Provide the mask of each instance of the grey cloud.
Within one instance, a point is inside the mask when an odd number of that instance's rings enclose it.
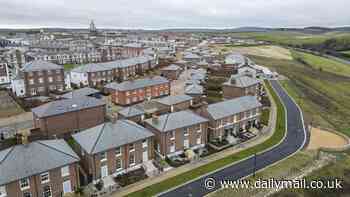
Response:
[[[0,0],[0,27],[87,27],[89,20],[94,19],[98,27],[129,28],[156,28],[179,27],[201,27],[205,28],[220,27],[257,26],[275,27],[298,26],[309,26],[313,25],[324,26],[338,26],[349,25],[350,12],[347,10],[350,5],[349,0],[262,0],[159,0],[44,0]]]

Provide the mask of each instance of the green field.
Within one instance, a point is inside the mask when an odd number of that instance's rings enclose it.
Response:
[[[271,32],[263,32],[241,33],[230,33],[229,35],[234,37],[245,38],[252,38],[257,40],[266,41],[272,42],[276,44],[289,44],[293,45],[310,44],[319,44],[329,39],[336,39],[340,41],[349,40],[350,40],[350,33],[338,32],[333,32],[314,35],[315,34],[308,34],[299,32],[291,31],[273,31]]]
[[[333,73],[344,76],[350,77],[350,65],[347,65],[337,61],[323,57],[318,56],[307,53],[293,51],[292,54],[294,59],[298,60],[299,59],[303,60],[305,62],[301,62],[308,65],[316,69],[321,69],[321,70]]]
[[[301,169],[313,163],[315,156],[315,152],[310,152],[304,151],[300,152],[277,164],[269,167],[257,173],[255,177],[251,176],[246,179],[254,182],[258,180],[266,180],[270,178],[279,179],[285,178],[286,175],[296,174],[301,172]],[[262,192],[262,189],[232,188],[225,188],[209,195],[209,197],[222,197],[231,196],[250,197],[255,195],[259,192]]]
[[[350,190],[350,177],[348,176],[350,172],[350,157],[346,154],[338,155],[337,160],[322,168],[313,172],[305,178],[309,182],[312,180],[319,180],[324,181],[325,184],[329,180],[334,180],[336,179],[341,180],[342,189],[286,189],[279,192],[271,196],[274,197],[287,197],[285,196],[292,197],[334,197],[349,196]]]
[[[207,173],[218,169],[248,157],[254,154],[264,150],[280,142],[285,134],[285,111],[283,106],[281,102],[269,83],[266,83],[266,86],[270,91],[275,102],[277,106],[277,119],[275,131],[273,135],[265,142],[253,147],[244,150],[227,157],[218,160],[207,164],[184,173],[155,184],[147,187],[139,191],[130,194],[127,196],[134,197],[143,197],[154,196],[169,189],[180,185],[188,181],[192,180],[201,176]]]
[[[324,58],[312,55],[307,55],[303,54],[298,57],[302,57],[302,62],[299,60],[284,60],[254,56],[250,56],[252,60],[261,65],[267,66],[282,74],[290,79],[281,83],[297,101],[304,111],[306,121],[322,128],[334,129],[342,132],[349,136],[350,136],[350,76],[350,66],[347,67],[337,62],[331,61]],[[329,64],[333,65],[341,68],[332,68]]]
[[[350,50],[348,51],[341,51],[341,53],[346,55],[350,56]]]

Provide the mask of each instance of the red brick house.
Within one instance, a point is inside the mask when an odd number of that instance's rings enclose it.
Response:
[[[77,142],[77,151],[82,159],[81,162],[84,169],[88,176],[89,182],[99,180],[111,175],[114,176],[136,169],[143,167],[144,163],[152,160],[153,156],[153,133],[141,126],[129,120],[118,120],[105,123],[73,135],[74,140]]]
[[[211,104],[207,106],[207,107],[201,115],[209,119],[209,124],[208,131],[209,141],[213,140],[220,139],[220,140],[230,138],[231,136],[236,137],[238,134],[258,125],[260,119],[261,113],[261,104],[256,97],[252,96],[246,96]]]
[[[224,83],[223,84],[223,97],[226,99],[231,99],[244,96],[255,96],[259,97],[261,92],[262,86],[260,81],[255,78],[242,74],[238,74],[236,75],[232,75],[228,81]]]
[[[49,137],[53,136],[62,137],[69,136],[72,132],[76,132],[85,129],[101,124],[105,121],[105,116],[106,112],[105,107],[105,102],[99,99],[91,97],[74,97],[70,99],[64,99],[48,103],[32,109],[33,116],[34,128],[39,130],[45,136]]]
[[[156,152],[161,158],[169,157],[183,153],[185,150],[189,149],[193,150],[203,148],[207,142],[207,126],[208,120],[188,110],[186,111],[181,111],[173,113],[162,115],[158,117],[154,116],[153,118],[145,120],[145,127],[151,130],[155,135],[155,142]]]
[[[166,79],[159,76],[155,76],[157,77],[140,79],[132,81],[127,81],[120,83],[114,82],[106,85],[105,87],[111,94],[112,102],[119,105],[129,105],[137,103],[154,98],[170,95],[170,82]]]
[[[74,152],[64,140],[46,140],[44,141],[38,141],[14,146],[4,150],[0,151],[0,170],[1,174],[0,179],[0,197],[59,197],[65,194],[73,192],[80,187],[78,166],[79,159],[78,155]]]

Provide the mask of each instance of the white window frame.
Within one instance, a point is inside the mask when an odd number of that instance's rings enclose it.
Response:
[[[200,134],[196,139],[197,146],[198,145],[202,143],[202,136]]]
[[[143,148],[147,148],[148,146],[148,139],[144,139],[142,142],[142,146]]]
[[[40,179],[42,184],[44,184],[50,182],[50,179],[49,172],[45,172],[45,173],[40,174]],[[47,177],[46,180],[43,180],[43,177]]]
[[[31,192],[27,191],[23,193],[23,196],[25,197],[25,193],[29,194],[29,197],[33,197],[32,196]]]
[[[174,153],[176,150],[176,146],[175,141],[171,141],[173,142],[170,142],[170,153]]]
[[[52,197],[52,190],[51,186],[48,185],[43,188],[49,187],[48,188],[50,189],[47,191],[44,190],[43,193],[43,197]],[[47,196],[44,194],[47,193],[49,192],[49,195]]]
[[[115,155],[116,157],[120,157],[122,155],[122,151],[121,147],[119,147],[115,149]],[[117,153],[117,150],[119,150],[119,153]]]
[[[188,138],[185,138],[184,141],[184,149],[188,149],[190,146],[190,142]]]
[[[30,188],[30,182],[29,178],[24,178],[20,180],[19,179],[19,184],[21,191],[26,190]],[[26,182],[25,187],[22,181],[25,181]]]
[[[128,160],[129,158],[129,166],[135,166],[136,164],[136,160],[135,162],[136,159],[135,154],[130,154]],[[130,158],[133,158],[133,162],[131,164],[130,159]],[[132,156],[133,157],[131,157],[131,156]]]
[[[119,158],[116,158],[116,163],[117,165],[117,161],[120,161],[120,166],[119,169],[116,164],[116,172],[117,171],[119,171],[123,169],[123,161],[121,157],[117,157]]]
[[[71,175],[70,174],[69,170],[69,166],[65,166],[61,168],[61,176],[64,177]]]
[[[107,152],[104,152],[100,153],[100,162],[104,162],[107,161]],[[102,156],[102,155],[104,155],[103,159]]]
[[[130,145],[129,143],[128,149],[129,147],[129,152],[134,152],[135,150],[135,145],[136,144],[132,143]],[[132,146],[132,149],[130,149],[130,146]]]
[[[188,137],[189,135],[189,129],[187,128],[185,129],[184,130],[184,137]]]
[[[170,132],[172,136],[171,138],[170,136],[170,140],[175,140],[175,131],[173,130],[174,131],[170,131]]]
[[[0,197],[6,197],[7,196],[6,187],[4,186],[0,186]]]

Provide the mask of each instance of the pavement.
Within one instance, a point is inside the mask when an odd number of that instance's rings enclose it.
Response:
[[[280,97],[286,109],[287,128],[287,132],[283,141],[273,148],[262,153],[257,153],[255,157],[250,157],[244,160],[202,177],[193,181],[161,194],[158,196],[167,197],[177,197],[181,196],[184,197],[188,196],[195,197],[199,197],[204,196],[221,188],[220,181],[225,180],[236,180],[250,175],[257,171],[265,168],[295,153],[302,148],[307,140],[307,132],[306,132],[301,110],[292,99],[279,84],[277,81],[271,81],[272,86],[275,91]],[[210,189],[206,188],[205,185],[208,185],[210,180]]]

